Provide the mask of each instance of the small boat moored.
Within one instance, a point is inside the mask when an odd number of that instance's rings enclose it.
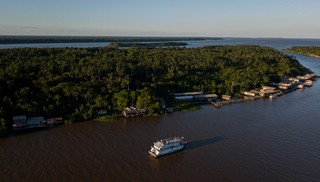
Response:
[[[301,90],[304,89],[304,84],[300,84],[296,87]]]
[[[313,81],[311,80],[306,80],[304,84],[306,86],[311,87],[313,83]]]
[[[272,94],[270,95],[269,96],[270,99],[273,99],[279,96],[276,94]]]

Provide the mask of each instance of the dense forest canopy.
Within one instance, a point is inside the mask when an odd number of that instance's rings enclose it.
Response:
[[[298,54],[309,56],[316,57],[320,57],[320,46],[292,46],[294,47],[284,50],[286,51]]]
[[[242,91],[257,88],[271,81],[276,81],[282,76],[295,76],[308,71],[295,59],[269,47],[255,46],[213,46],[198,48],[136,48],[120,49],[107,47],[99,48],[30,48],[4,49],[0,50],[0,117],[9,120],[14,115],[21,115],[53,117],[60,116],[72,120],[80,120],[92,118],[99,109],[107,110],[109,114],[120,113],[126,106],[133,105],[139,108],[147,108],[151,114],[160,112],[160,101],[171,101],[173,92],[196,91],[202,91],[207,93],[228,94],[234,95]]]
[[[14,44],[35,43],[61,43],[82,42],[149,42],[170,41],[182,41],[203,40],[219,40],[223,38],[205,37],[137,37],[115,36],[0,36],[0,44]]]

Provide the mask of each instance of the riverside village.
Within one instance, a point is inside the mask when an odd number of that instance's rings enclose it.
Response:
[[[241,92],[243,98],[234,98],[229,95],[221,95],[221,97],[215,94],[205,94],[202,92],[197,92],[175,93],[175,100],[178,102],[188,102],[197,103],[206,102],[212,104],[214,107],[219,108],[226,104],[238,103],[257,99],[268,98],[273,99],[277,97],[293,91],[298,90],[296,89],[302,90],[306,87],[311,87],[316,79],[320,77],[320,75],[314,74],[307,74],[303,76],[291,77],[282,77],[280,83],[271,83],[267,86],[263,86],[262,88],[248,91]],[[173,111],[173,108],[167,108],[167,111]]]
[[[280,96],[298,89],[302,90],[306,87],[310,87],[316,79],[320,77],[320,75],[314,74],[307,74],[303,76],[291,77],[292,78],[282,77],[282,78],[280,83],[271,83],[267,86],[264,86],[260,89],[251,90],[242,92],[243,98],[234,98],[229,95],[222,95],[219,97],[218,95],[211,93],[204,93],[200,91],[196,92],[174,93],[175,103],[184,103],[186,102],[192,104],[212,104],[214,107],[219,108],[226,104],[237,103],[258,99],[267,98],[273,99]],[[14,131],[35,128],[41,128],[52,127],[64,124],[64,121],[62,117],[50,118],[45,118],[42,116],[32,117],[28,117],[25,115],[21,115],[19,116],[13,116],[13,124],[12,126]],[[148,111],[146,108],[138,108],[131,106],[125,109],[122,113],[124,117],[130,117],[143,116],[147,115]],[[162,108],[168,113],[172,112],[177,109],[175,106],[170,107],[166,107],[166,105],[162,103]],[[97,111],[97,116],[102,115],[106,115],[107,113],[103,111]]]

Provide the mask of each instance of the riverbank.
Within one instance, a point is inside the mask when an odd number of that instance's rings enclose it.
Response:
[[[320,46],[294,46],[292,47],[284,50],[284,51],[292,53],[315,58],[320,58]]]
[[[222,106],[235,103],[239,103],[261,99],[269,98],[270,99],[274,99],[281,96],[297,90],[297,89],[302,90],[306,87],[310,87],[313,85],[313,81],[317,80],[320,76],[316,74],[306,74],[306,75],[288,78],[282,78],[284,82],[276,83],[269,84],[273,86],[263,86],[260,91],[254,90],[241,92],[242,96],[239,98],[232,97],[227,95],[222,95],[220,100],[216,95],[214,99],[207,99],[208,103],[217,108],[221,108]],[[189,93],[182,93],[186,96],[175,98],[180,100],[185,99],[186,103],[190,104],[194,103],[198,104],[197,98],[201,97],[202,92],[191,92]],[[204,104],[204,102],[201,103]]]
[[[175,105],[176,110],[182,112],[190,112],[194,111],[201,110],[201,105],[203,104],[195,103],[181,103],[177,105]]]
[[[122,116],[118,115],[115,115],[111,116],[99,116],[93,119],[93,121],[101,122],[105,123],[114,122],[118,120],[120,120],[118,119]]]
[[[306,56],[316,58],[320,58],[320,56],[318,55],[312,54],[308,54],[300,52],[291,51],[285,50],[287,52],[297,54],[304,56]]]

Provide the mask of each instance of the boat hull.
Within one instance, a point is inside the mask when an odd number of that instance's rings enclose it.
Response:
[[[171,154],[179,152],[183,150],[184,150],[184,148],[186,147],[182,146],[181,147],[173,149],[170,150],[170,148],[163,152],[161,152],[157,154],[154,152],[153,152],[152,148],[150,151],[149,149],[149,154],[156,158]]]

